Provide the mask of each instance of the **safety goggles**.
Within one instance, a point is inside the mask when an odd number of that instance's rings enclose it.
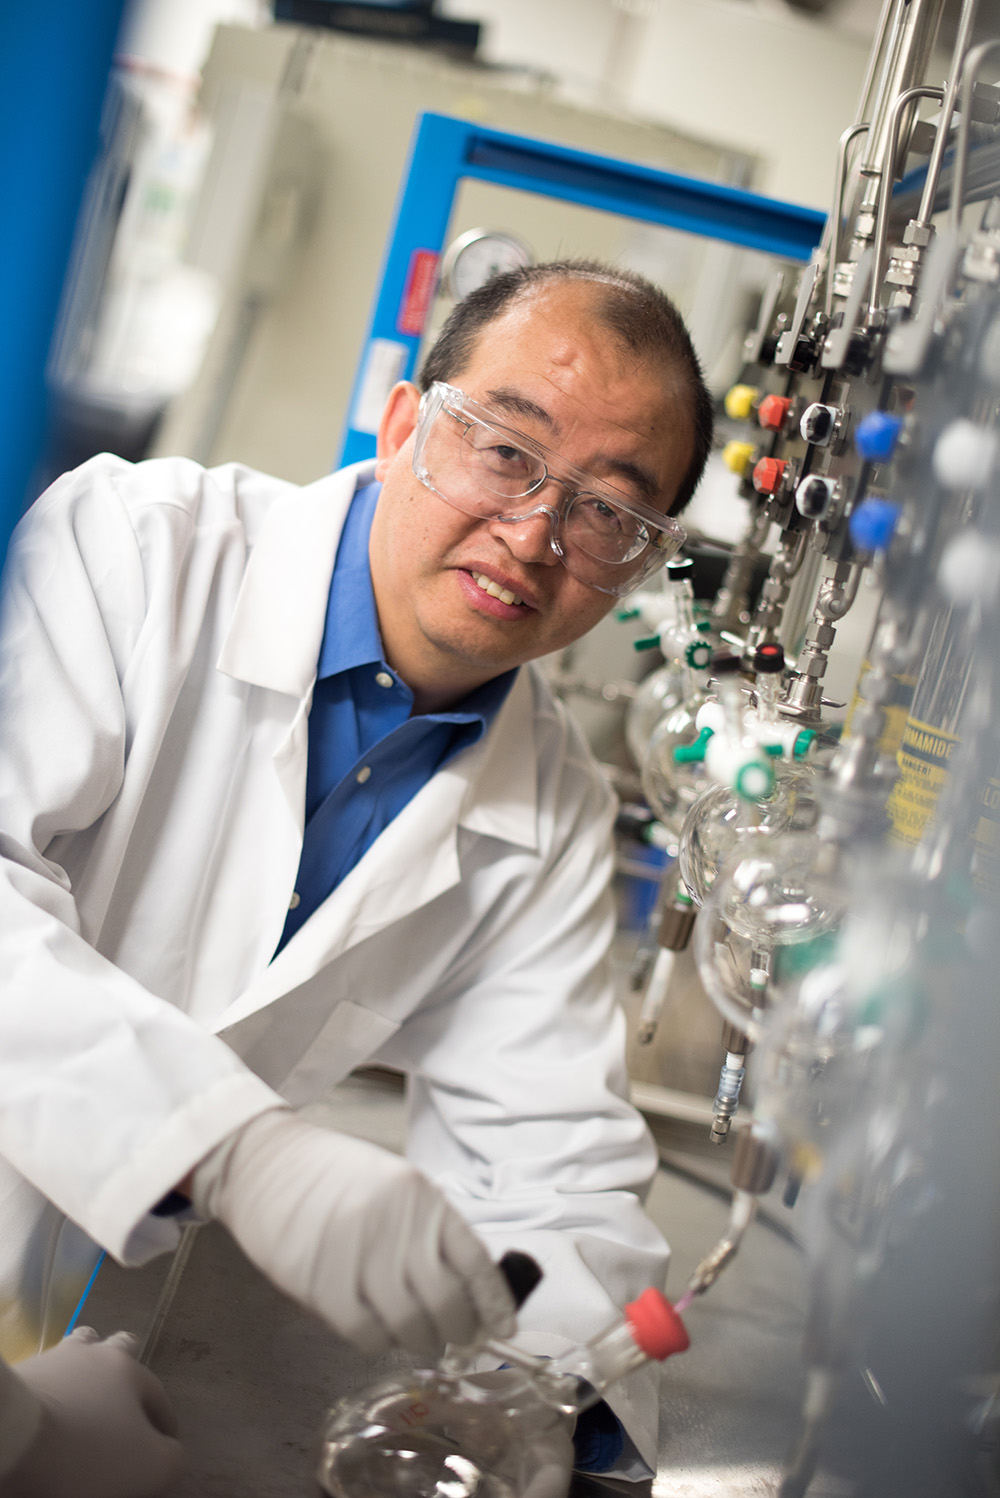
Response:
[[[599,591],[616,596],[630,592],[675,555],[685,539],[685,531],[675,520],[581,471],[538,442],[512,428],[456,388],[437,381],[421,398],[412,464],[415,476],[442,500],[469,516],[514,524],[539,514],[549,519],[551,549],[576,579]],[[521,504],[552,484],[564,491],[559,503]]]

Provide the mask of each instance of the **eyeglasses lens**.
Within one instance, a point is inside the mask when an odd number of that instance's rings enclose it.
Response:
[[[541,456],[517,444],[515,434],[492,427],[469,414],[441,404],[423,439],[422,462],[425,478],[440,496],[465,513],[486,518],[511,515],[523,508],[515,502],[529,499],[551,479],[571,494],[568,503],[560,507],[559,540],[567,569],[587,584],[613,593],[630,584],[620,573],[621,564],[636,560],[649,548],[652,537],[643,522],[615,504],[612,497],[588,491],[574,491],[570,484],[550,474]]]

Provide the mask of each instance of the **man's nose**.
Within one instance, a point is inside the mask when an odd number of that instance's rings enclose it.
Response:
[[[525,563],[555,565],[561,560],[562,550],[557,538],[559,512],[549,504],[541,504],[510,515],[497,517],[489,523],[492,531],[501,538],[515,557]]]

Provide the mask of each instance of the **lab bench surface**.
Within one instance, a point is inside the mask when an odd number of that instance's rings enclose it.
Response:
[[[172,1498],[319,1498],[314,1472],[318,1433],[325,1413],[338,1397],[406,1364],[398,1355],[366,1359],[268,1284],[221,1229],[211,1224],[195,1231],[190,1254],[152,1350],[150,1365],[166,1386],[179,1418],[189,1462]],[[690,1351],[665,1365],[661,1385],[660,1458],[653,1482],[631,1485],[575,1475],[570,1498],[631,1494],[633,1498],[762,1498],[775,1492],[782,1460],[793,1437],[803,1381],[799,1357],[804,1299],[802,1256],[785,1235],[762,1223],[753,1226],[735,1263],[685,1317],[693,1340]],[[720,1236],[728,1214],[725,1198],[690,1174],[661,1170],[650,1198],[649,1211],[672,1242],[674,1256],[668,1292],[676,1296],[697,1260]],[[149,1330],[171,1263],[164,1259],[130,1272],[106,1261],[80,1318],[104,1334],[124,1326],[144,1337]],[[394,1147],[402,1135],[402,1099],[394,1089],[351,1079],[319,1112],[324,1121]],[[848,1490],[833,1478],[820,1476],[810,1488],[810,1498],[840,1498]]]

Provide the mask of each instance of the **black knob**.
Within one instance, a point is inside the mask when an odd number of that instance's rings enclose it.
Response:
[[[807,442],[814,444],[823,444],[829,439],[834,427],[836,416],[836,408],[815,401],[807,407],[800,420],[800,433]]]
[[[763,643],[754,651],[753,666],[755,673],[776,674],[783,671],[785,662],[783,647],[777,643]]]
[[[518,1308],[522,1305],[543,1277],[542,1271],[535,1259],[526,1253],[515,1250],[508,1250],[499,1261],[498,1267],[505,1278]]]
[[[798,484],[795,495],[795,505],[800,514],[805,518],[814,519],[824,515],[831,505],[834,491],[834,481],[820,476],[807,476]]]

